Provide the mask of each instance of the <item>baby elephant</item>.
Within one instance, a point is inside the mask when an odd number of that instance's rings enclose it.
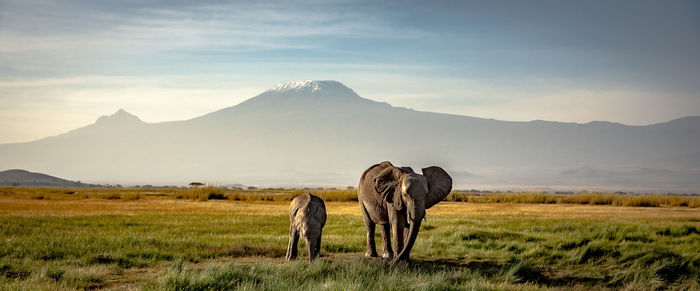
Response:
[[[296,259],[298,250],[297,244],[300,236],[305,238],[309,256],[309,261],[313,261],[320,253],[322,230],[326,222],[326,210],[324,202],[321,198],[308,193],[295,197],[290,204],[290,231],[289,229],[290,239],[286,256],[287,260]]]

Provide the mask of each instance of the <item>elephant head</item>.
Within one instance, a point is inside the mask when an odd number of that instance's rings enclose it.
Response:
[[[406,215],[406,225],[410,226],[405,238],[403,249],[397,250],[398,254],[395,260],[405,260],[409,258],[411,248],[415,242],[420,227],[421,221],[425,216],[425,211],[444,199],[450,193],[452,186],[452,179],[442,168],[433,166],[422,169],[422,175],[414,172],[411,168],[405,167],[401,168],[390,166],[385,169],[376,176],[373,181],[375,189],[380,195],[384,202],[396,211],[405,211]]]

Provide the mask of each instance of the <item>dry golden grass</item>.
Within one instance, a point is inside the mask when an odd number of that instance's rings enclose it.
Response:
[[[278,189],[244,190],[221,189],[216,187],[151,189],[135,188],[40,188],[0,187],[0,213],[4,215],[77,215],[167,213],[223,213],[281,215],[286,214],[289,201],[294,197],[308,192],[321,197],[329,204],[329,213],[359,215],[355,190],[290,190]],[[499,193],[493,194],[453,192],[441,203],[428,211],[428,215],[504,215],[556,217],[697,217],[700,210],[700,197],[688,195],[637,195],[602,193],[557,194],[537,193]]]
[[[593,217],[630,218],[638,217],[642,218],[665,217],[700,217],[700,209],[696,208],[676,207],[660,207],[656,208],[642,207],[625,207],[605,205],[552,204],[530,204],[508,203],[473,203],[451,202],[442,202],[427,211],[428,215],[451,215],[458,216],[462,215],[469,216],[477,215],[498,216],[517,216],[538,217],[561,218]]]
[[[183,213],[216,214],[282,215],[287,215],[289,203],[285,201],[226,201],[228,200],[202,202],[170,199],[142,199],[125,202],[117,200],[89,199],[76,201],[66,200],[45,200],[6,198],[0,200],[0,215],[20,215],[24,216],[45,215],[56,215],[60,216],[118,214],[134,215],[144,214]],[[683,207],[660,207],[656,208],[642,207],[620,207],[605,205],[540,204],[496,203],[468,203],[443,201],[427,211],[428,219],[434,215],[463,216],[510,216],[564,218],[589,217],[617,217],[626,218],[643,217],[647,218],[660,217],[700,217],[700,209]],[[331,201],[326,203],[329,215],[338,214],[360,215],[360,210],[357,202],[343,202]]]
[[[0,187],[0,198],[25,198],[41,200],[75,200],[94,199],[117,200],[160,199],[182,199],[198,201],[219,200],[248,201],[291,201],[294,197],[307,193],[311,193],[322,198],[326,201],[357,201],[356,190],[318,189],[262,189],[256,190],[224,189],[211,186],[195,188],[39,188],[17,187]]]
[[[255,214],[264,215],[288,213],[288,202],[268,202],[252,201],[248,202],[236,201],[213,201],[203,202],[169,199],[142,199],[125,202],[116,200],[89,199],[76,201],[72,200],[35,200],[27,199],[8,198],[0,200],[0,213],[4,215],[85,215],[120,214],[132,215],[143,214],[184,213],[196,213],[219,214],[231,213],[242,214]]]
[[[696,208],[700,207],[700,196],[696,195],[656,194],[636,194],[614,193],[597,193],[584,192],[573,194],[528,193],[471,193],[453,192],[445,199],[449,201],[480,203],[515,203],[538,204],[577,204],[600,205],[627,206],[654,207],[687,207]]]

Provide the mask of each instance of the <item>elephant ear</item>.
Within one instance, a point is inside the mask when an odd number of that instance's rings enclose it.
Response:
[[[383,201],[393,206],[396,210],[400,210],[404,207],[401,199],[399,195],[400,195],[399,183],[401,172],[398,168],[392,167],[388,167],[379,173],[373,180],[375,189]]]
[[[425,200],[425,208],[428,209],[441,201],[449,194],[452,188],[452,179],[445,170],[439,167],[435,166],[430,166],[432,167],[422,168],[423,175],[427,178],[428,188],[428,192],[427,196]]]

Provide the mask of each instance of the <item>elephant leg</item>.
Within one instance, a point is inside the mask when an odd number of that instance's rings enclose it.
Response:
[[[364,222],[366,227],[367,241],[367,250],[365,254],[366,257],[377,257],[378,255],[376,249],[375,241],[374,237],[376,224],[372,221],[363,203],[361,201],[360,203],[363,215]]]
[[[405,211],[393,211],[389,210],[389,219],[391,224],[392,238],[392,243],[394,247],[394,257],[398,256],[399,252],[400,254],[404,247],[404,228],[406,217]]]
[[[298,247],[299,233],[296,229],[292,228],[290,228],[290,237],[287,251],[286,258],[287,260],[291,260],[296,258],[298,253]]]
[[[382,224],[384,225],[380,225],[381,229],[383,249],[383,253],[382,257],[386,259],[390,259],[394,256],[392,248],[392,245],[390,241],[390,233],[391,225],[389,224]]]
[[[318,254],[317,252],[318,248],[317,246],[318,238],[311,236],[307,237],[306,238],[306,244],[308,252],[309,260],[311,262],[316,259],[316,258]]]
[[[316,244],[316,252],[319,257],[320,257],[321,245],[321,243],[322,233],[319,233]]]
[[[403,231],[404,235],[404,245],[406,245],[406,241],[409,239],[410,229],[409,225],[404,225]]]

